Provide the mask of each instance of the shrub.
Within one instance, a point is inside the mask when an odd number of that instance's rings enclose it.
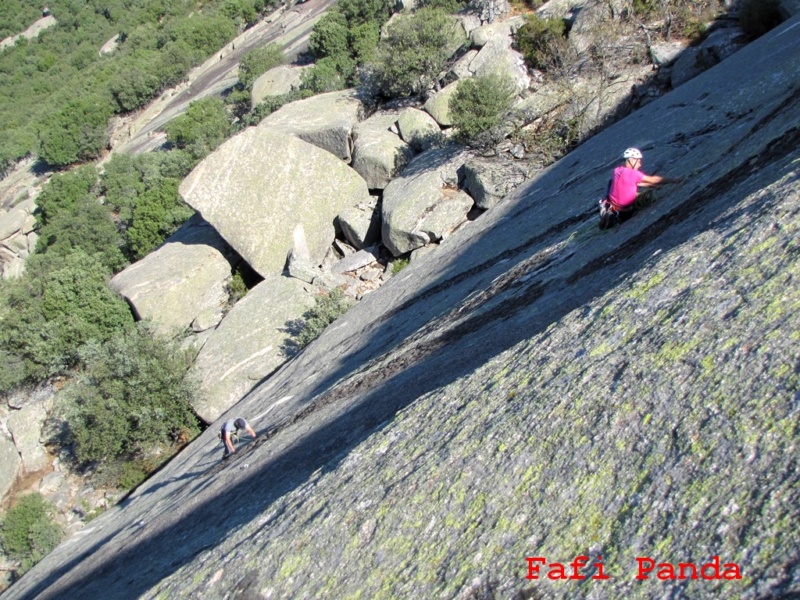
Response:
[[[192,156],[198,160],[204,157],[225,140],[230,130],[230,125],[223,101],[217,98],[205,98],[192,103],[186,113],[176,118],[165,126],[168,141],[174,144],[177,148],[186,150]]]
[[[22,575],[58,545],[62,536],[62,529],[52,520],[53,508],[39,493],[33,493],[24,496],[8,511],[0,528],[0,541],[4,551],[11,559],[20,563],[15,575]]]
[[[176,179],[165,179],[159,187],[148,190],[139,196],[132,214],[130,227],[126,230],[126,235],[132,257],[137,260],[143,258],[162,243],[173,233],[193,214],[193,210],[183,202],[178,193],[180,181]]]
[[[293,337],[284,344],[284,353],[291,357],[318,337],[325,329],[329,325],[352,307],[353,303],[339,288],[326,295],[318,296],[315,300],[315,305],[304,314],[302,319],[287,323],[287,329]]]
[[[77,462],[82,465],[109,463],[117,459],[137,460],[154,448],[173,444],[187,434],[192,436],[198,432],[198,421],[191,409],[190,402],[195,392],[194,384],[186,377],[188,365],[187,357],[174,342],[152,336],[144,325],[140,325],[118,334],[104,344],[97,343],[87,344],[81,351],[81,359],[86,366],[80,377],[61,392],[65,403],[68,434]]]
[[[342,13],[336,10],[331,10],[322,17],[315,27],[309,39],[309,50],[318,59],[349,54],[348,33],[348,22]]]
[[[745,33],[752,39],[759,37],[780,24],[783,20],[780,8],[780,4],[779,0],[743,0],[740,7],[740,25]]]
[[[98,157],[108,141],[107,130],[108,120],[113,113],[113,108],[110,99],[99,96],[89,96],[69,102],[63,110],[47,120],[39,133],[40,144],[39,151],[40,157],[51,166],[61,167]]]
[[[287,103],[309,97],[314,94],[311,90],[303,89],[276,96],[268,97],[258,105],[254,109],[245,119],[245,124],[249,126],[256,125],[270,114],[278,109]]]
[[[276,44],[270,44],[264,47],[256,49],[245,54],[242,58],[239,65],[239,80],[241,84],[248,88],[252,87],[253,82],[261,75],[269,70],[286,62],[286,58],[280,46]]]
[[[391,23],[386,37],[381,40],[375,52],[375,57],[369,65],[370,69],[369,82],[377,91],[388,97],[409,96],[419,94],[438,85],[438,76],[449,59],[465,40],[462,29],[457,20],[440,9],[422,9],[412,15],[403,15]]]
[[[543,18],[533,14],[528,17],[525,23],[516,33],[515,38],[517,47],[523,55],[528,66],[545,72],[563,65],[563,54],[566,47],[566,25],[562,19],[556,18]]]
[[[133,318],[126,303],[107,286],[109,271],[98,256],[90,256],[78,249],[65,256],[54,253],[36,254],[27,259],[25,276],[6,283],[3,288],[3,311],[14,316],[0,320],[0,353],[4,354],[13,368],[14,378],[5,372],[2,384],[5,390],[25,382],[34,382],[59,373],[64,373],[79,363],[79,348],[92,340],[105,340],[133,325]]]
[[[478,136],[500,124],[503,114],[510,109],[515,93],[514,84],[506,77],[494,74],[486,76],[466,79],[460,82],[456,91],[450,101],[450,111],[459,139],[464,142],[477,140]]]
[[[355,62],[345,55],[340,55],[336,57],[326,57],[320,60],[310,69],[303,72],[301,76],[302,88],[313,93],[322,93],[341,90],[346,88],[350,79],[355,72],[356,66]]]

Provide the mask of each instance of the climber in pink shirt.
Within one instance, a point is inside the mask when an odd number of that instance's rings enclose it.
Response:
[[[607,197],[601,201],[601,210],[600,229],[606,229],[631,217],[634,208],[651,203],[656,199],[652,190],[639,191],[640,187],[653,188],[668,183],[676,183],[682,180],[653,175],[647,175],[640,170],[643,157],[641,151],[635,148],[628,148],[623,154],[624,163],[615,169],[609,186]]]

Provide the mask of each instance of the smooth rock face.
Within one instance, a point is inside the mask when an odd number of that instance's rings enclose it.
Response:
[[[110,286],[124,297],[133,309],[137,319],[150,319],[158,332],[164,335],[173,335],[187,328],[203,311],[218,309],[227,302],[226,285],[231,275],[232,264],[238,260],[233,251],[210,225],[197,218],[193,218],[156,250],[119,273],[110,282]]]
[[[523,165],[508,161],[500,161],[476,158],[472,158],[465,163],[464,168],[465,176],[464,187],[475,201],[477,207],[485,210],[491,208],[495,205],[510,192],[525,181],[529,175]]]
[[[321,94],[288,104],[271,114],[259,124],[258,129],[269,128],[295,136],[329,152],[346,162],[350,162],[352,145],[351,138],[353,127],[361,120],[363,113],[363,106],[354,90],[350,90]]]
[[[253,82],[253,86],[251,94],[251,107],[254,108],[269,96],[275,96],[289,93],[300,87],[302,73],[305,67],[299,67],[288,65],[281,65],[267,71]]]
[[[251,290],[231,310],[208,339],[195,360],[192,371],[200,379],[202,399],[192,406],[199,416],[209,424],[214,421],[265,377],[286,360],[282,347],[290,336],[286,329],[287,322],[297,319],[313,304],[313,296],[305,291],[303,282],[297,279],[272,274]]]
[[[432,145],[440,140],[441,136],[441,130],[436,120],[427,113],[415,108],[408,108],[399,115],[397,125],[401,138],[413,148],[418,151],[428,150]]]
[[[797,19],[766,35],[726,61],[586,141],[448,241],[449,251],[440,248],[397,273],[227,414],[246,414],[263,438],[245,454],[220,465],[215,428],[211,428],[121,503],[44,559],[5,593],[3,600],[170,598],[176,597],[371,598],[595,598],[787,599],[796,594],[798,507],[797,353],[800,210],[800,102],[800,42]],[[594,200],[602,193],[621,148],[643,146],[648,167],[685,180],[661,189],[658,201],[612,231],[598,231]],[[635,580],[637,556],[702,565],[715,557],[741,566],[742,580]],[[604,556],[609,581],[526,581],[526,555],[568,562],[579,552]]]
[[[11,412],[8,419],[8,428],[11,433],[15,445],[21,457],[25,472],[30,473],[44,469],[48,466],[49,459],[41,440],[43,427],[48,414],[46,406],[41,402],[27,404],[22,409]]]
[[[357,249],[361,249],[365,247],[379,242],[381,234],[381,212],[378,207],[378,197],[371,197],[369,202],[362,203],[354,207],[345,208],[337,217],[337,223],[346,239]]]
[[[451,126],[453,123],[449,105],[450,99],[457,89],[458,83],[457,81],[448,85],[440,91],[428,99],[424,105],[425,111],[441,126]]]
[[[0,498],[1,500],[13,485],[21,469],[22,463],[19,453],[16,448],[12,439],[0,433]]]
[[[341,210],[370,199],[366,183],[358,174],[330,153],[297,138],[265,127],[248,129],[224,143],[213,153],[203,160],[181,184],[180,192],[185,201],[199,212],[246,261],[251,267],[264,277],[283,272],[288,252],[293,247],[295,227],[303,225],[312,259],[321,261],[334,238],[333,220]]]
[[[414,153],[411,147],[390,130],[397,121],[398,116],[394,114],[378,114],[358,124],[354,129],[354,142],[352,167],[365,181],[370,190],[381,190],[401,171],[411,159]]]
[[[466,220],[466,215],[473,204],[472,197],[457,188],[458,172],[466,159],[465,155],[458,149],[447,148],[425,152],[415,158],[401,175],[390,183],[384,191],[382,210],[382,241],[395,257],[432,242],[438,241],[460,224]]]

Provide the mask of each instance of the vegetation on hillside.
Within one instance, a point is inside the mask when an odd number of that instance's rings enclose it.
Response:
[[[62,537],[63,533],[59,525],[53,521],[54,507],[37,492],[22,496],[17,502],[3,517],[0,527],[0,545],[7,556],[16,563],[13,574],[20,577],[37,562],[57,546]]]
[[[4,172],[16,161],[28,155],[38,156],[53,167],[62,167],[98,157],[107,144],[107,124],[110,116],[139,108],[165,88],[180,82],[189,69],[220,48],[276,0],[213,0],[209,2],[192,1],[167,3],[150,0],[109,0],[76,3],[69,0],[55,0],[47,5],[59,24],[44,31],[34,40],[20,40],[12,47],[0,53],[0,128],[4,141],[0,151],[0,172]],[[1,32],[9,35],[22,31],[42,13],[20,0],[9,0],[0,7]],[[98,54],[104,43],[117,36],[118,49],[107,56]]]

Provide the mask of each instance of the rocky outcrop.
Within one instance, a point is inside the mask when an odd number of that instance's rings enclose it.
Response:
[[[382,242],[395,257],[433,242],[439,241],[466,220],[466,216],[473,204],[473,198],[458,188],[460,170],[466,159],[465,153],[457,148],[450,147],[426,152],[416,157],[401,175],[390,183],[384,191],[382,210]]]
[[[365,181],[370,190],[381,190],[404,168],[414,155],[413,149],[392,131],[397,121],[398,115],[390,113],[379,113],[356,125],[353,132],[354,145],[353,152],[352,167]]]
[[[253,82],[251,94],[251,107],[254,108],[268,97],[287,94],[294,90],[299,89],[302,82],[302,72],[308,68],[289,65],[281,65],[267,71]]]
[[[19,276],[23,272],[25,259],[34,251],[38,237],[36,232],[37,222],[33,213],[37,207],[31,197],[17,203],[7,211],[0,211],[0,265],[2,265],[2,275],[4,279],[11,279]]]
[[[34,39],[43,31],[56,25],[57,21],[54,16],[48,14],[37,20],[23,32],[17,35],[8,37],[0,41],[0,51],[2,51],[9,47],[13,46],[18,40],[23,38],[28,39]]]
[[[525,164],[519,164],[512,161],[483,158],[471,158],[465,162],[463,187],[474,200],[477,207],[484,210],[491,208],[497,204],[500,200],[530,177],[530,171]]]
[[[344,209],[338,216],[336,222],[345,238],[354,248],[359,249],[378,243],[381,235],[381,213],[377,197],[370,197],[369,201]]]
[[[52,407],[52,397],[49,403],[41,402],[28,403],[20,409],[12,411],[9,415],[7,425],[15,446],[21,458],[23,470],[28,473],[44,470],[49,465],[49,457],[43,445],[43,430],[49,411]]]
[[[800,592],[796,575],[797,471],[797,347],[789,332],[800,330],[796,300],[800,256],[796,251],[800,206],[798,183],[800,39],[793,35],[790,22],[695,79],[592,138],[446,242],[450,249],[416,261],[355,307],[294,360],[242,400],[229,415],[246,414],[262,436],[245,454],[223,464],[213,459],[218,443],[213,427],[118,506],[98,518],[94,529],[65,543],[7,591],[4,600],[31,598],[225,597],[317,597],[323,592],[331,597],[574,598],[788,598]],[[637,144],[645,150],[648,165],[685,181],[663,189],[659,201],[612,231],[599,231],[595,203],[621,148]],[[742,580],[636,580],[636,556],[672,563],[737,563]],[[528,556],[568,563],[579,553],[603,559],[608,581],[528,579]]]
[[[415,108],[406,108],[398,117],[397,125],[401,139],[411,146],[415,150],[420,151],[427,150],[441,141],[441,130],[435,119],[425,112]]]
[[[725,27],[714,30],[699,46],[692,46],[687,48],[674,63],[671,73],[671,82],[673,87],[677,87],[725,59],[746,45],[746,40],[741,30],[735,27]]]
[[[424,105],[424,110],[435,120],[437,124],[444,127],[453,125],[453,121],[451,116],[449,103],[451,98],[456,91],[459,83],[457,81],[450,84],[429,98]]]
[[[4,498],[6,494],[14,484],[22,468],[22,461],[12,439],[0,431],[0,498]]]
[[[202,397],[192,406],[199,417],[210,424],[215,420],[283,362],[287,359],[283,346],[292,333],[285,328],[288,322],[298,319],[313,303],[313,296],[306,291],[303,282],[297,279],[275,275],[266,278],[237,303],[208,339],[197,357],[192,369],[200,383]]]
[[[265,277],[283,272],[288,252],[293,247],[295,227],[303,226],[312,260],[321,261],[334,239],[334,219],[341,210],[369,200],[369,193],[365,182],[358,174],[330,153],[297,138],[266,127],[250,128],[230,139],[200,163],[182,183],[179,191],[186,202],[198,211],[247,262],[252,268]]]
[[[203,311],[219,309],[227,302],[228,296],[226,285],[230,279],[232,266],[239,260],[236,254],[211,226],[198,217],[194,217],[158,249],[114,276],[109,285],[122,296],[131,306],[137,319],[149,320],[161,335],[174,335],[188,328]]]
[[[363,117],[363,107],[356,92],[352,90],[345,91],[322,94],[288,104],[271,114],[259,124],[259,128],[268,128],[295,136],[329,152],[346,162],[350,162],[352,146],[351,137],[353,128]]]

